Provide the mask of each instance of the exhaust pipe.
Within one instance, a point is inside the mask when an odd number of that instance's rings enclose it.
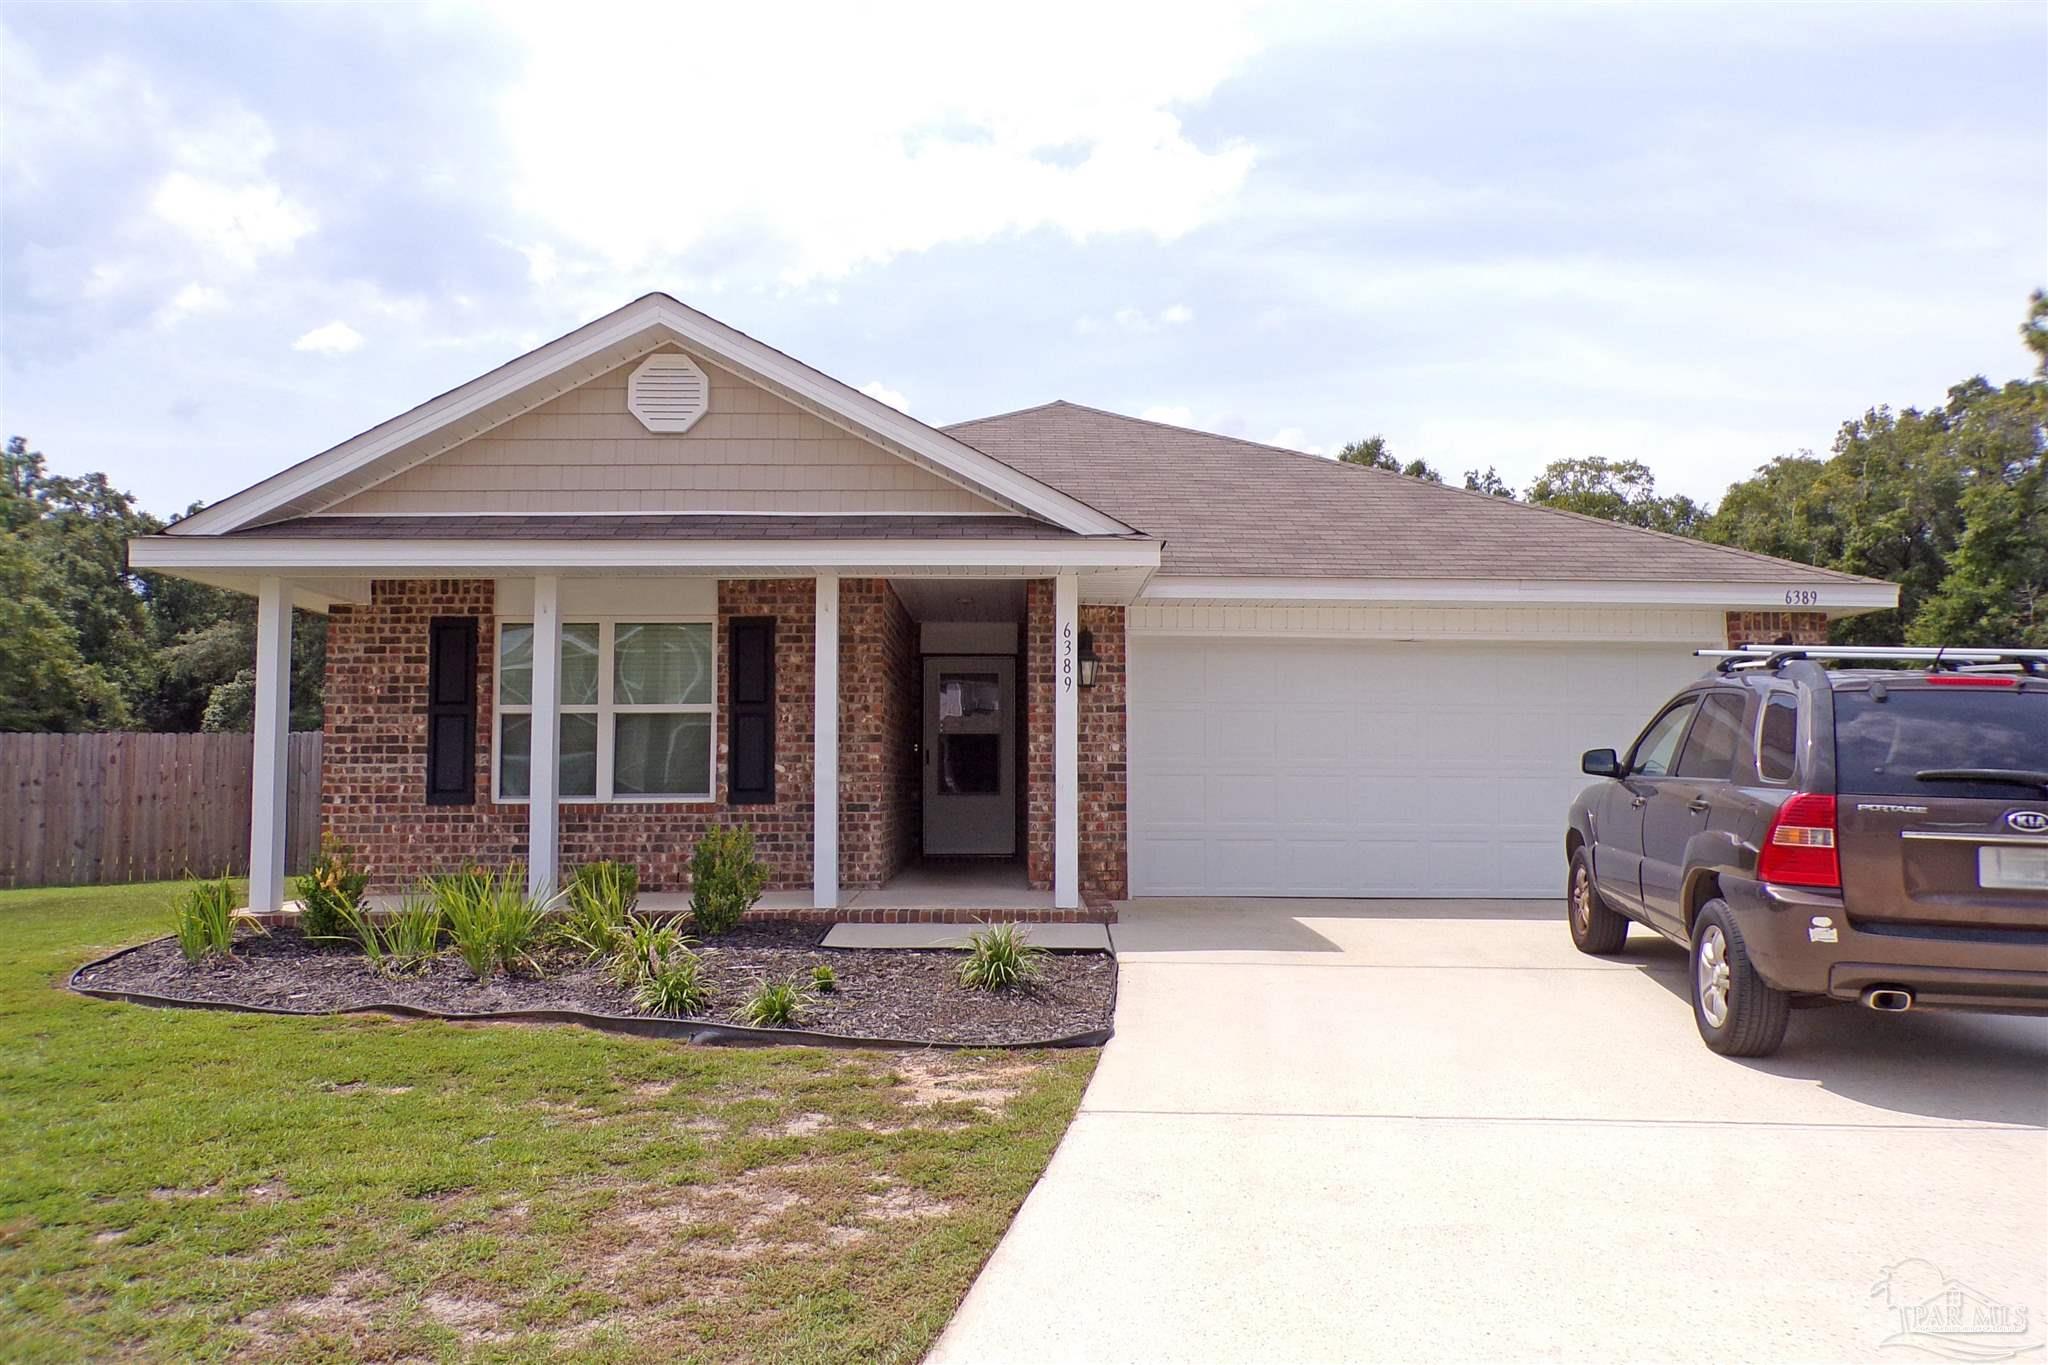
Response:
[[[1914,1002],[1913,994],[1907,989],[1888,987],[1872,987],[1863,993],[1862,1004],[1879,1012],[1903,1012],[1909,1010]]]

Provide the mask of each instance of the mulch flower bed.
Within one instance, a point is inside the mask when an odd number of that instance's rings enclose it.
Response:
[[[830,965],[838,980],[835,992],[811,994],[794,1028],[830,1034],[936,1044],[1017,1045],[1065,1039],[1108,1027],[1116,980],[1114,960],[1100,952],[1048,953],[1039,980],[1023,987],[988,993],[963,986],[955,975],[963,954],[956,950],[845,949],[820,947],[825,927],[791,925],[750,925],[695,945],[714,994],[711,1009],[693,1019],[738,1025],[740,1008],[763,982],[810,979],[815,965]],[[74,984],[83,989],[136,992],[177,1001],[317,1012],[397,1004],[451,1015],[560,1009],[600,1016],[648,1016],[607,975],[603,964],[586,964],[574,953],[543,947],[532,954],[540,973],[522,972],[479,983],[452,953],[445,951],[417,976],[382,976],[350,945],[311,942],[290,926],[259,934],[238,935],[233,958],[187,963],[173,939],[161,939],[79,972]]]

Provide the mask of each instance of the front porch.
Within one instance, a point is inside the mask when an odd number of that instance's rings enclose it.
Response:
[[[264,576],[260,583],[250,911],[260,915],[286,908],[281,801],[268,799],[291,697],[281,649],[294,602],[329,593],[328,766],[322,800],[322,828],[358,850],[379,906],[429,873],[521,862],[536,892],[559,886],[579,863],[613,857],[642,869],[642,908],[659,914],[687,908],[689,853],[704,830],[726,824],[750,827],[773,879],[755,914],[815,922],[957,925],[992,920],[1070,923],[1111,920],[1122,892],[1122,605],[1083,602],[1084,571],[1025,577],[1023,565],[1002,576],[923,571],[882,577],[733,578],[675,574],[627,579],[535,574],[488,579],[374,580],[356,586]],[[970,749],[1004,757],[952,757],[933,700],[953,670],[1000,666],[1016,678]],[[651,765],[622,748],[642,688],[680,667],[705,679],[677,684],[669,759]],[[987,856],[949,857],[958,828],[928,844],[929,811],[959,792],[990,808],[965,850]],[[625,780],[692,764],[704,785],[699,795],[636,796]],[[672,633],[679,664],[626,658],[626,639],[651,624]],[[1114,663],[1115,687],[1095,689],[1089,628]],[[769,643],[748,676],[742,629],[765,633]],[[471,656],[451,663],[441,656],[451,625]],[[1084,825],[1115,834],[1084,853]],[[1101,754],[1083,755],[1082,735],[1109,740]],[[453,765],[435,751],[456,743]]]

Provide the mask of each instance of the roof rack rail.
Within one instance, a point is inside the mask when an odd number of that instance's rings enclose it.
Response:
[[[1793,660],[1831,660],[1847,662],[1925,662],[1935,669],[1960,670],[1967,667],[2017,666],[2032,674],[2048,670],[2048,649],[2016,648],[1799,645],[1750,644],[1734,649],[1693,651],[1697,657],[1718,659],[1717,670],[1724,673],[1757,668],[1776,669]]]

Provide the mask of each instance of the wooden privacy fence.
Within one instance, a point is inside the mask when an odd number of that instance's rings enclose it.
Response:
[[[248,870],[253,742],[250,734],[0,734],[0,887],[100,884],[175,878],[189,871],[204,875]],[[302,871],[318,847],[322,735],[315,732],[290,735],[288,765],[287,870]]]

